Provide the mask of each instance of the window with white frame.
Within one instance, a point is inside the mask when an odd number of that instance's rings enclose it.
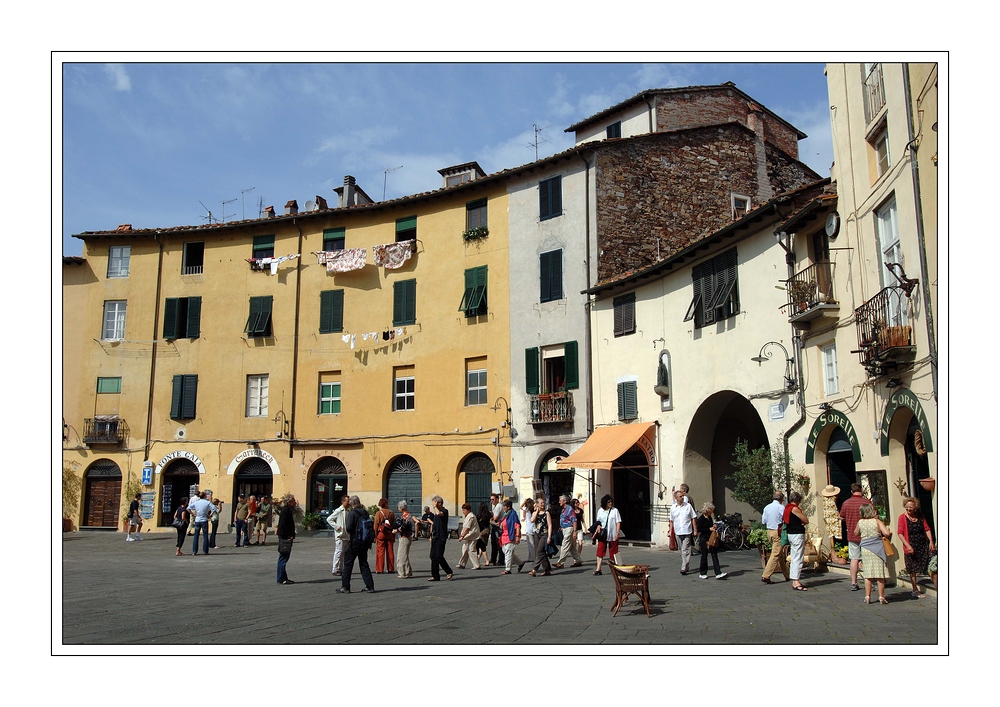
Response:
[[[872,162],[874,169],[874,177],[879,178],[889,170],[890,163],[890,159],[887,127],[884,122],[872,135],[868,142],[871,150]]]
[[[839,393],[839,381],[837,367],[836,344],[832,344],[822,347],[822,355],[824,378],[824,393],[828,397]]]
[[[246,413],[246,417],[266,417],[268,413],[268,374],[255,374],[247,376]]]
[[[874,211],[881,266],[880,271],[883,288],[898,283],[895,277],[887,266],[891,264],[897,264],[903,267],[903,259],[898,227],[897,210],[894,195]],[[886,314],[886,322],[888,326],[902,326],[908,324],[905,308],[890,307]]]
[[[109,250],[108,270],[107,275],[108,278],[121,278],[128,277],[129,273],[130,257],[130,246],[112,246]]]
[[[105,301],[104,306],[104,313],[101,339],[106,340],[121,340],[125,338],[125,329],[127,304],[125,300],[118,300],[116,301]]]
[[[398,411],[415,410],[415,378],[413,374],[414,370],[412,366],[396,369],[394,370],[393,393],[393,410]]]
[[[466,406],[487,405],[487,370],[485,366],[485,359],[480,358],[466,361]]]
[[[732,216],[734,220],[738,220],[746,215],[750,210],[751,201],[749,197],[742,194],[732,193],[731,198]]]
[[[319,397],[319,414],[339,414],[341,411],[341,382],[330,380],[320,382]]]

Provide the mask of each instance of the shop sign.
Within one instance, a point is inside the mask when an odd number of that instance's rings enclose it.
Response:
[[[141,485],[150,485],[152,482],[153,466],[151,462],[144,462],[142,468]]]
[[[194,454],[190,452],[182,450],[178,450],[169,453],[162,457],[155,469],[155,474],[160,474],[165,466],[172,460],[181,458],[190,461],[198,468],[199,474],[205,474],[206,470],[201,460]]]
[[[814,462],[814,455],[816,443],[820,435],[828,425],[838,425],[848,437],[852,450],[854,461],[858,462],[862,460],[857,434],[853,425],[844,413],[836,410],[828,410],[819,416],[811,429],[807,443],[805,458],[805,463],[810,464]]]
[[[924,444],[928,452],[934,451],[926,415],[916,395],[910,389],[902,388],[894,391],[890,397],[883,415],[880,431],[880,445],[881,456],[889,456],[889,428],[892,420],[899,408],[904,407],[910,409],[915,417],[924,437]]]
[[[229,465],[226,474],[231,475],[235,474],[236,470],[243,461],[255,457],[263,459],[270,467],[273,475],[280,475],[280,470],[274,457],[266,451],[255,448],[249,448],[236,455]]]

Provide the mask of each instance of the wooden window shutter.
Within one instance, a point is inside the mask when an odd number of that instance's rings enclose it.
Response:
[[[552,194],[550,198],[551,215],[555,216],[561,213],[561,177],[556,177],[550,180]]]
[[[635,419],[637,416],[637,383],[634,381],[628,381],[618,384],[618,416],[619,420],[624,420]]]
[[[181,419],[194,419],[196,416],[196,407],[198,375],[186,375],[181,378],[183,378],[183,384],[181,414]]]
[[[577,341],[564,342],[564,362],[565,386],[567,390],[579,388],[579,366],[578,345]]]
[[[177,319],[178,309],[178,302],[177,298],[166,298],[164,307],[163,322],[163,339],[172,340],[177,338],[178,323]]]
[[[325,333],[340,332],[343,328],[343,312],[344,290],[321,291],[320,322],[319,333]]]
[[[416,280],[410,280],[405,283],[405,297],[406,301],[404,314],[405,318],[405,323],[415,323],[416,319],[415,314],[415,298]]]
[[[174,375],[172,379],[172,389],[170,415],[170,419],[181,419],[181,410],[183,391],[183,380],[184,376],[180,375]]]
[[[526,394],[531,395],[536,395],[540,393],[540,376],[539,349],[536,347],[525,349],[525,374]]]
[[[634,313],[635,293],[631,293],[614,298],[613,302],[614,310],[614,335],[618,336],[635,333],[635,317]]]
[[[548,217],[551,213],[550,204],[550,182],[547,180],[539,183],[539,216],[543,219]]]
[[[188,297],[187,312],[186,338],[200,338],[201,296],[197,297]]]
[[[252,336],[256,334],[258,324],[261,314],[261,298],[257,297],[251,297],[250,300],[249,314],[247,322],[245,326],[244,332]]]

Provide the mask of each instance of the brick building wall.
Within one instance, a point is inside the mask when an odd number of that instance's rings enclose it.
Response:
[[[599,151],[594,175],[597,199],[598,283],[612,280],[663,259],[732,222],[732,192],[750,197],[752,210],[774,196],[820,179],[812,170],[762,141],[747,127],[734,123],[671,133],[656,133],[634,139],[605,143]]]

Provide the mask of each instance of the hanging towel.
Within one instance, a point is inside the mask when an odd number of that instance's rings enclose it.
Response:
[[[373,246],[373,259],[376,265],[389,269],[395,269],[400,267],[412,256],[413,248],[413,241],[408,240],[400,242]]]
[[[356,342],[356,335],[352,335],[351,338],[350,344],[350,348],[353,350],[355,348]]]

